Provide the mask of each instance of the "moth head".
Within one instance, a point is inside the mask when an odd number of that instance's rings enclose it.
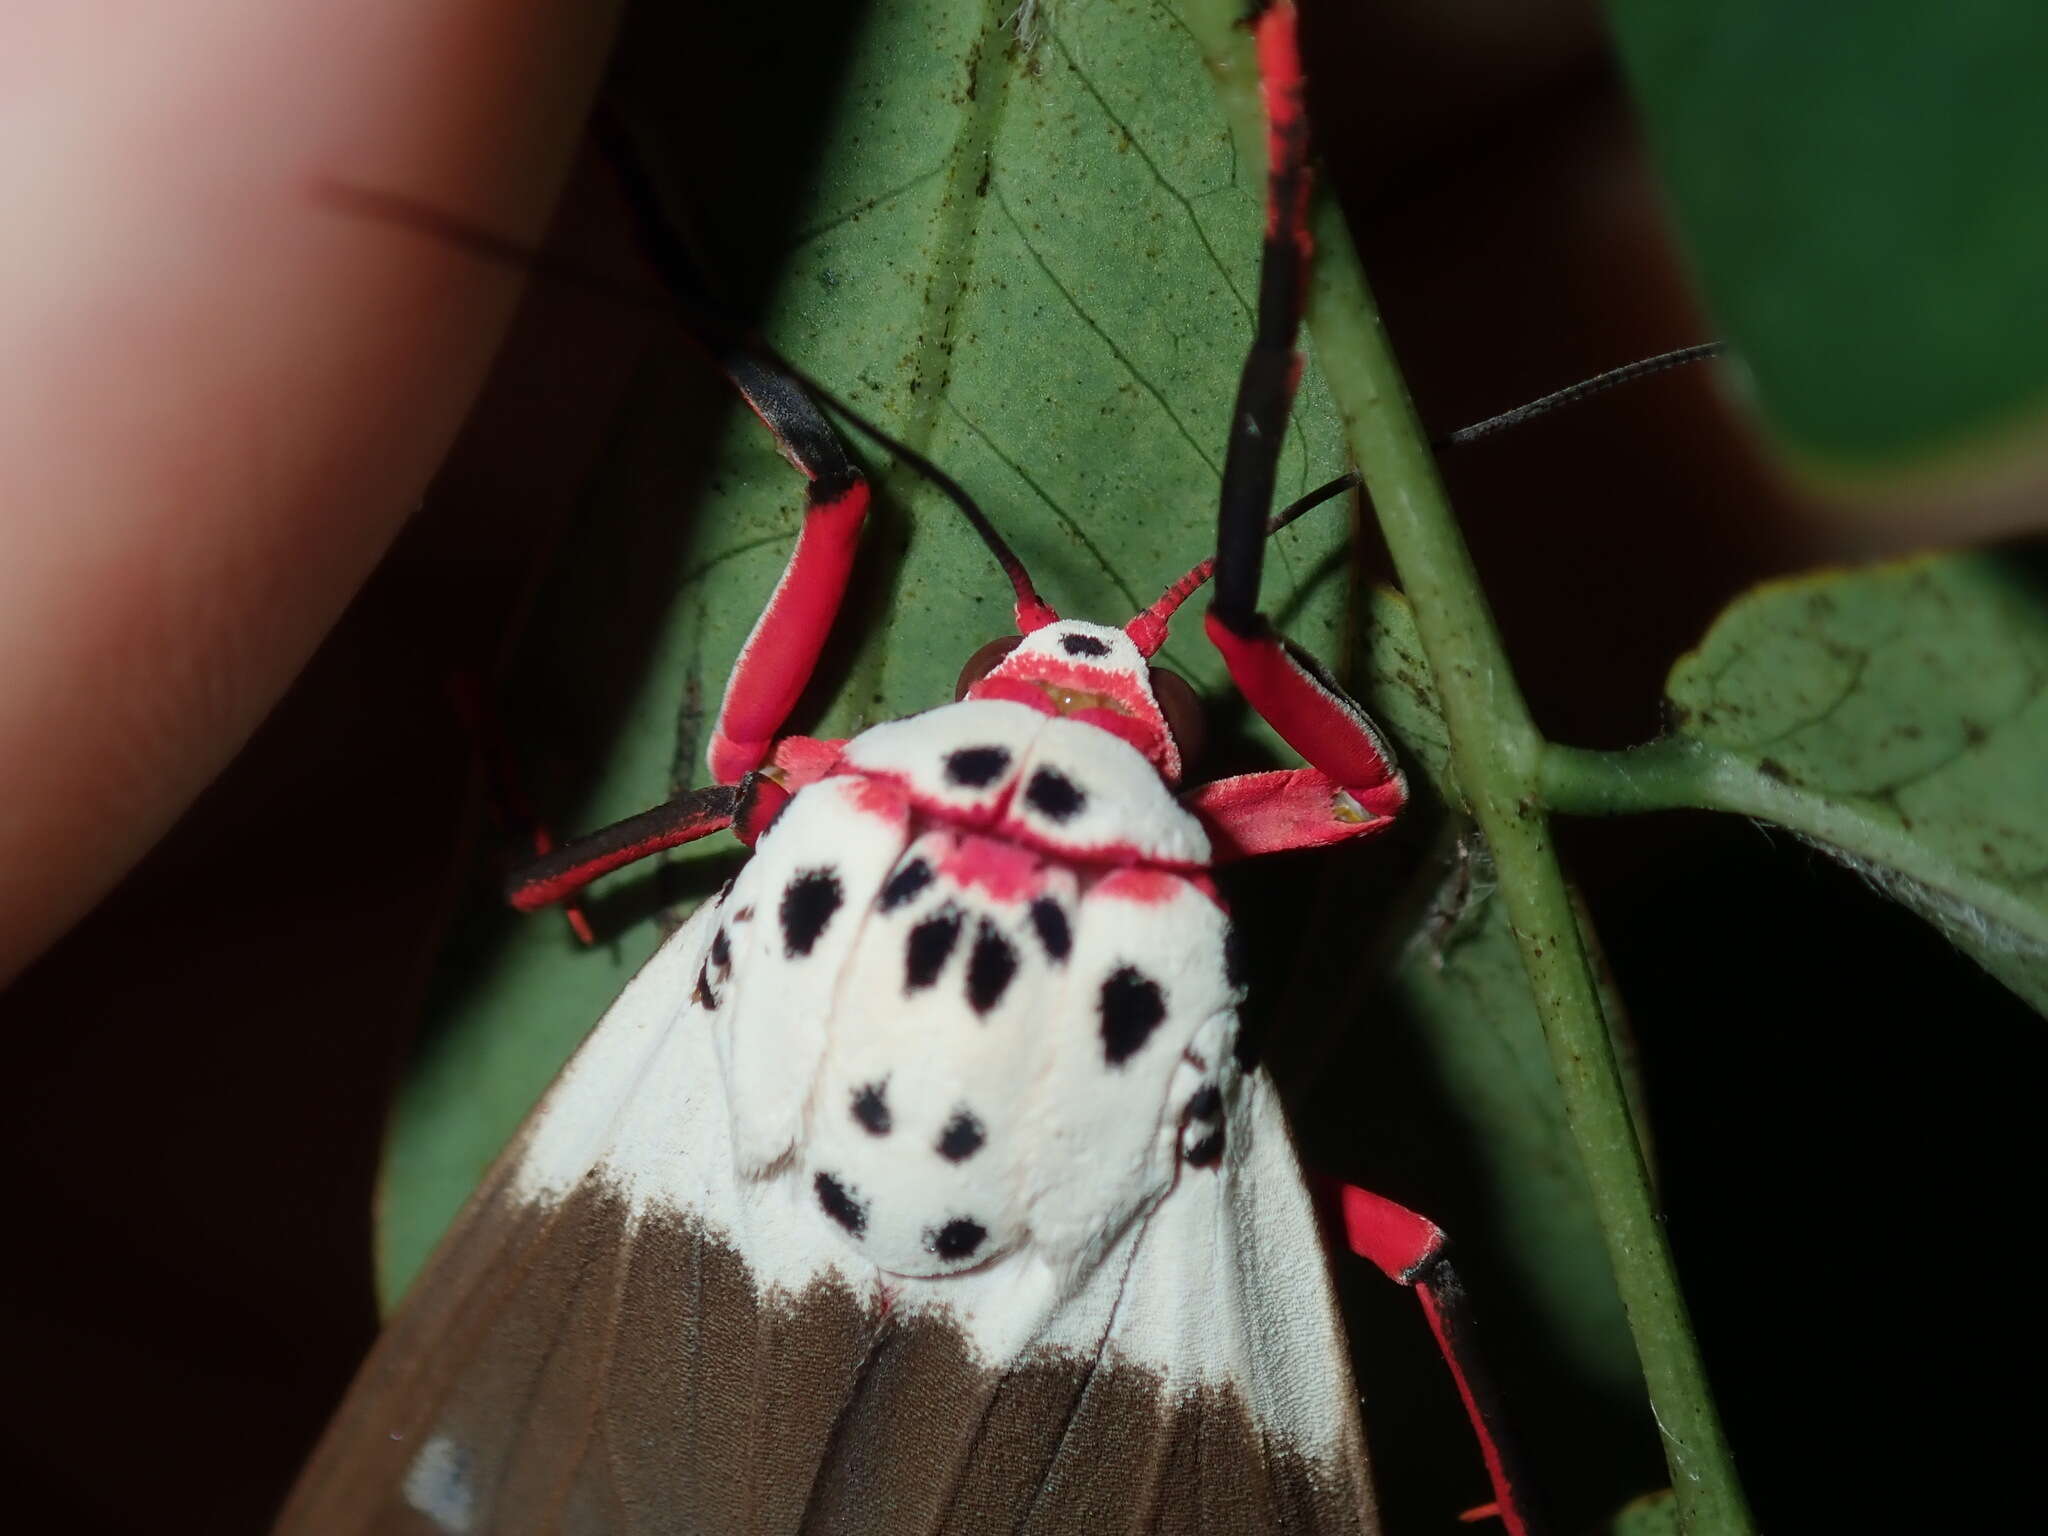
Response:
[[[955,699],[1001,699],[1025,703],[1044,712],[1067,715],[1110,732],[1144,753],[1171,783],[1199,753],[1203,713],[1194,689],[1176,674],[1154,666],[1123,629],[1072,620],[1054,620],[1019,636],[1009,636],[986,644],[974,653],[961,673]]]

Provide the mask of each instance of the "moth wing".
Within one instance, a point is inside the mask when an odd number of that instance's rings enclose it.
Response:
[[[1379,1530],[1342,1332],[1313,1214],[1276,1100],[1262,1077],[1248,1078],[1232,1119],[1230,1146],[1218,1167],[1183,1167],[1173,1191],[1121,1238],[1075,1293],[1054,1300],[1031,1341],[1004,1358],[975,1347],[1006,1307],[1026,1321],[1046,1300],[999,1267],[928,1283],[950,1290],[949,1310],[927,1309],[910,1293],[875,1337],[856,1392],[849,1396],[799,1531],[825,1533],[956,1533],[960,1536],[1156,1536],[1366,1536]],[[976,1317],[963,1331],[951,1308]]]
[[[487,1176],[378,1340],[279,1517],[280,1533],[762,1532],[796,1530],[843,1392],[816,1384],[856,1379],[878,1316],[871,1292],[849,1279],[826,1233],[808,1246],[804,1226],[744,1207],[728,1104],[700,975],[722,918],[715,901],[704,906],[637,975]],[[766,1283],[716,1230],[766,1232],[781,1263],[808,1278],[797,1293]],[[662,1189],[635,1187],[652,1161],[673,1173]],[[745,893],[745,874],[725,905],[735,908]]]

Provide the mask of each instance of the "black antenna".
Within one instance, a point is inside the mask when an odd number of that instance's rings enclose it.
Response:
[[[801,414],[785,385],[792,383],[831,413],[899,459],[955,504],[988,548],[1016,592],[1019,613],[1053,614],[1037,593],[1024,566],[977,503],[954,478],[782,356],[758,334],[738,323],[711,296],[683,241],[663,214],[653,185],[622,134],[603,135],[630,210],[670,294],[658,300],[635,285],[604,277],[441,207],[403,194],[322,177],[312,185],[315,198],[342,211],[415,232],[497,266],[547,279],[674,325],[710,353],[805,474],[817,479],[820,470],[808,457],[845,459],[822,420],[809,432],[785,417]],[[793,438],[807,451],[803,456],[790,452]],[[766,408],[772,400],[780,406],[774,416]]]
[[[1716,341],[1689,346],[1621,365],[1513,409],[1432,439],[1432,448],[1454,447],[1472,442],[1624,384],[1724,354],[1727,343]]]

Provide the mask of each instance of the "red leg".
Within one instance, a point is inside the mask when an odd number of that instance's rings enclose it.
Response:
[[[1311,249],[1307,220],[1310,181],[1305,93],[1292,3],[1278,0],[1255,23],[1268,129],[1267,227],[1262,252],[1256,328],[1233,413],[1219,509],[1214,600],[1204,626],[1245,698],[1310,765],[1294,774],[1256,775],[1207,787],[1190,802],[1211,826],[1224,857],[1330,843],[1375,829],[1405,802],[1405,786],[1369,719],[1310,659],[1290,649],[1258,610],[1258,594],[1276,466],[1300,366],[1295,348]]]
[[[1477,1439],[1496,1501],[1488,1513],[1497,1514],[1509,1536],[1528,1536],[1533,1529],[1526,1503],[1525,1482],[1516,1472],[1494,1392],[1478,1358],[1476,1329],[1463,1287],[1445,1256],[1446,1235],[1425,1217],[1353,1185],[1339,1188],[1339,1202],[1347,1241],[1353,1252],[1377,1265],[1390,1278],[1415,1290],[1453,1379]]]
[[[767,760],[777,735],[815,668],[844,594],[869,496],[867,483],[849,467],[844,475],[812,480],[797,546],[765,609],[742,648],[731,673],[707,756],[712,777],[720,784],[734,784]]]
[[[1311,662],[1268,629],[1252,639],[1237,635],[1212,612],[1205,623],[1246,700],[1312,765],[1303,769],[1238,776],[1206,785],[1183,797],[1183,803],[1205,822],[1217,862],[1326,844],[1380,831],[1406,803],[1406,782],[1366,713]]]

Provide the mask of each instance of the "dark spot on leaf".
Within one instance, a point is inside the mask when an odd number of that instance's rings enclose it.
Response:
[[[1062,774],[1050,768],[1040,768],[1034,772],[1026,788],[1025,797],[1028,804],[1055,823],[1064,823],[1080,811],[1086,803],[1086,797],[1082,790]]]
[[[1112,973],[1101,985],[1099,1005],[1106,1060],[1112,1065],[1120,1065],[1143,1046],[1153,1031],[1165,1017],[1164,993],[1158,983],[1127,965]]]
[[[855,1197],[832,1175],[820,1171],[814,1181],[814,1188],[824,1212],[855,1237],[863,1235],[867,1220],[867,1205]]]
[[[986,1139],[985,1131],[977,1118],[966,1110],[956,1111],[945,1127],[937,1146],[938,1153],[948,1160],[957,1163],[971,1156],[981,1148]]]
[[[788,956],[795,959],[809,953],[843,900],[842,890],[838,877],[828,867],[801,872],[785,888],[780,904],[779,915]]]
[[[946,777],[954,784],[972,788],[985,787],[1000,778],[1010,764],[1010,752],[1001,746],[982,746],[960,749],[949,753],[945,760]]]

